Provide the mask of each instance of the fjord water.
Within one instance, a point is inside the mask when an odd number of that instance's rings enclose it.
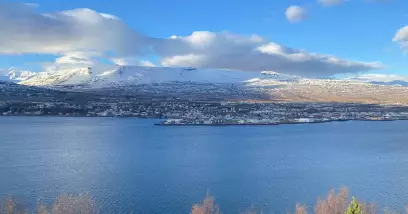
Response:
[[[282,213],[294,207],[296,202],[305,203],[312,207],[317,196],[326,194],[331,187],[348,186],[353,194],[364,200],[374,201],[381,207],[394,207],[402,209],[408,202],[408,121],[380,122],[338,122],[322,124],[269,126],[194,127],[162,127],[152,125],[158,121],[127,118],[4,117],[0,117],[0,199],[10,195],[34,208],[38,199],[48,202],[62,193],[75,193],[88,192],[94,196],[103,213],[188,213],[192,204],[202,199],[208,190],[214,195],[224,213],[236,213],[251,207],[255,207],[266,212]]]

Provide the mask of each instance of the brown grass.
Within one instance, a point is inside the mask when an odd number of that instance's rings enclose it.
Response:
[[[318,198],[318,199],[315,206],[315,214],[342,214],[346,213],[347,210],[350,203],[349,194],[349,192],[347,188],[341,188],[339,192],[336,195],[336,191],[333,189],[329,192],[328,196],[324,199]],[[377,212],[375,204],[368,203],[364,202],[359,202],[362,208],[363,213],[366,214],[375,214],[379,212]]]
[[[46,206],[42,204],[39,204],[37,207],[37,214],[50,214],[50,212],[48,211]]]
[[[97,214],[99,211],[93,198],[88,194],[80,194],[76,196],[63,194],[57,198],[54,204],[48,208],[48,207],[40,203],[37,207],[36,214]],[[325,198],[318,198],[312,213],[317,214],[347,214],[347,209],[351,201],[349,197],[349,192],[347,188],[343,188],[336,192],[333,188]],[[215,198],[209,194],[207,194],[203,201],[193,205],[191,210],[191,214],[221,214],[219,207],[215,202]],[[24,214],[33,213],[23,209],[22,205],[11,198],[8,198],[4,203],[0,204],[0,214]],[[357,201],[361,206],[362,214],[375,214],[379,213],[390,214],[401,214],[401,212],[396,212],[388,209],[378,212],[375,205],[373,204]],[[294,210],[294,214],[308,214],[308,209],[307,205],[297,204]],[[256,212],[253,208],[241,213],[242,214],[249,214],[264,213],[262,212]],[[408,206],[403,214],[404,213],[408,214]]]
[[[217,204],[215,204],[215,198],[209,194],[207,192],[207,194],[203,201],[194,205],[193,205],[192,209],[191,214],[221,214],[221,213]]]
[[[94,214],[98,213],[96,205],[96,203],[89,194],[81,194],[77,196],[62,195],[58,197],[52,208],[52,214]]]
[[[307,214],[308,212],[307,213],[307,209],[306,205],[296,204],[295,214]]]
[[[349,200],[348,198],[349,192],[347,188],[342,188],[337,195],[334,189],[331,190],[328,195],[325,199],[318,198],[314,211],[315,211],[315,214],[344,214],[348,208]]]
[[[4,203],[4,213],[7,214],[24,214],[28,212],[22,208],[22,206],[10,197],[11,198],[6,199],[6,201]],[[1,214],[3,212],[1,211],[0,211]]]
[[[44,204],[38,204],[36,214],[97,214],[98,210],[95,202],[90,195],[86,194],[81,194],[77,196],[69,195],[65,194],[58,197],[55,202],[49,210]],[[16,201],[11,198],[5,200],[4,207],[0,207],[0,214],[2,214],[4,209],[4,214],[26,214],[30,213],[26,210],[22,209]]]
[[[333,188],[326,197],[322,198],[319,197],[314,208],[314,214],[346,214],[348,208],[351,201],[349,195],[349,190],[346,188],[341,188],[337,193]],[[213,197],[207,194],[206,198],[200,203],[193,206],[191,214],[206,214],[221,213],[217,205],[216,205]],[[382,212],[377,212],[376,205],[364,202],[357,202],[360,204],[361,208],[363,214],[375,214],[379,213],[390,214],[396,214],[400,212],[393,212],[389,210],[385,210]],[[296,204],[293,214],[308,214],[308,209],[306,205]],[[255,214],[260,212],[255,212],[253,208],[249,210],[241,213],[242,214]],[[408,207],[405,213],[408,214]],[[287,214],[293,213],[291,212],[287,212]]]
[[[377,208],[375,204],[371,203],[363,202],[365,203],[360,203],[362,206],[362,211],[366,214],[374,214],[378,213],[377,210]],[[408,214],[408,212],[406,213]]]

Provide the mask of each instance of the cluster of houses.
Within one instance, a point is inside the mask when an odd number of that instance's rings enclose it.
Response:
[[[243,101],[198,100],[163,97],[141,97],[132,98],[94,94],[79,93],[66,91],[57,91],[48,89],[31,87],[24,87],[14,84],[4,84],[0,88],[0,115],[42,115],[100,117],[133,117],[169,119],[162,124],[201,124],[208,125],[239,124],[271,124],[294,123],[312,123],[348,120],[403,120],[408,119],[408,106],[384,105],[353,103],[287,103]]]

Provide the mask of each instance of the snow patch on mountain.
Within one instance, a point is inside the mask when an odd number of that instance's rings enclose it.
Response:
[[[164,83],[176,83],[181,86],[186,83],[230,84],[237,84],[244,85],[248,87],[271,88],[276,88],[281,86],[287,88],[294,88],[314,86],[321,86],[331,88],[337,88],[360,87],[363,85],[385,85],[398,85],[407,86],[408,84],[404,84],[405,79],[398,79],[394,76],[376,75],[362,75],[358,77],[343,79],[324,79],[302,78],[298,76],[282,74],[273,71],[251,72],[214,69],[200,69],[189,67],[157,67],[135,66],[113,66],[109,67],[78,68],[70,69],[54,69],[49,71],[36,73],[30,72],[10,72],[9,75],[13,80],[20,80],[19,84],[35,86],[70,86],[94,88],[101,88],[140,85],[152,85]]]
[[[299,76],[282,74],[277,72],[271,71],[262,71],[259,77],[247,80],[246,82],[248,87],[249,86],[266,87],[273,86],[286,85],[287,83],[300,81],[298,80],[302,79]]]
[[[37,73],[30,71],[23,71],[12,68],[10,69],[9,69],[7,74],[10,80],[15,81],[24,81],[33,77],[37,75]]]
[[[69,85],[86,85],[90,87],[104,87],[119,86],[137,84],[150,84],[174,82],[186,82],[209,83],[243,83],[250,79],[257,78],[261,75],[257,72],[234,71],[226,70],[204,69],[173,67],[154,67],[132,66],[120,66],[109,69],[80,68],[48,72],[41,72],[31,78],[19,83],[25,85],[46,86]]]
[[[92,79],[92,73],[91,69],[87,68],[76,68],[72,69],[65,69],[57,71],[41,72],[37,73],[29,78],[24,80],[18,83],[25,85],[38,86],[48,86],[65,85],[69,85],[84,84]]]
[[[13,82],[17,82],[26,80],[36,75],[37,73],[31,71],[27,71],[21,70],[14,68],[8,68],[10,69],[6,69],[0,70],[0,80],[2,81]]]
[[[356,77],[349,78],[350,80],[354,80],[362,82],[370,83],[380,85],[391,85],[408,86],[408,77],[404,76],[397,75],[391,74],[363,74]]]

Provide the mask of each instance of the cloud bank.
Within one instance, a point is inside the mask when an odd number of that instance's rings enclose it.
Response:
[[[163,41],[155,47],[155,51],[163,57],[162,64],[166,66],[186,66],[210,68],[232,69],[236,70],[253,71],[270,70],[282,73],[292,74],[304,76],[330,76],[339,73],[350,73],[374,69],[381,69],[382,65],[378,63],[371,63],[355,62],[344,60],[328,55],[311,53],[301,50],[286,47],[266,40],[260,37],[255,35],[248,37],[241,36],[229,33],[195,32],[189,36],[181,37],[174,37]]]
[[[230,69],[248,71],[272,70],[277,72],[307,76],[329,76],[341,73],[352,73],[383,68],[381,64],[351,61],[324,54],[311,53],[300,49],[289,48],[265,39],[257,35],[248,36],[238,35],[228,32],[217,32],[198,31],[186,36],[173,36],[169,38],[156,38],[143,35],[131,29],[121,20],[115,16],[98,12],[88,9],[77,9],[44,14],[37,12],[35,6],[2,1],[0,5],[0,55],[27,54],[31,53],[44,54],[54,54],[58,56],[53,65],[65,67],[72,64],[76,66],[92,66],[98,63],[98,59],[103,58],[117,64],[132,64],[153,66],[155,65],[147,61],[139,60],[148,55],[153,55],[159,58],[161,65],[166,66],[190,66],[202,68]],[[305,18],[305,11],[299,14],[296,9],[288,14],[294,20],[300,20]]]
[[[157,66],[155,64],[147,60],[138,60],[137,58],[131,57],[127,57],[129,58],[111,58],[110,60],[117,65],[122,66],[140,66],[153,67]]]
[[[89,9],[78,9],[45,14],[41,14],[36,11],[36,7],[30,5],[0,1],[0,54],[17,54],[30,53],[59,54],[74,51],[96,51],[101,52],[114,50],[121,54],[138,54],[145,43],[146,38],[130,29],[120,20],[114,16],[97,12]]]
[[[405,26],[397,31],[396,35],[394,36],[393,41],[399,43],[401,47],[404,51],[408,51],[408,26]]]
[[[294,23],[302,21],[306,19],[307,17],[307,13],[306,9],[303,8],[299,6],[291,6],[287,8],[285,13],[286,17],[289,22]]]
[[[404,81],[408,82],[408,77],[399,75],[391,74],[373,74],[369,73],[367,74],[363,74],[353,78],[350,79],[353,79],[368,82],[376,81],[379,82],[385,82],[400,81]]]

